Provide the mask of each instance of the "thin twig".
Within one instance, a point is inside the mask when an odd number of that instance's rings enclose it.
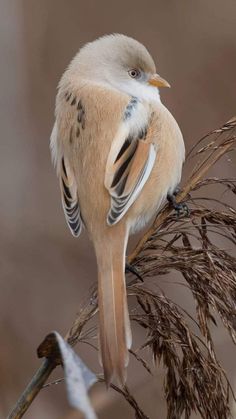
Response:
[[[27,410],[31,404],[34,399],[37,395],[52,372],[55,367],[53,360],[45,359],[39,368],[26,388],[18,400],[16,404],[13,408],[10,414],[8,415],[7,419],[20,419]]]

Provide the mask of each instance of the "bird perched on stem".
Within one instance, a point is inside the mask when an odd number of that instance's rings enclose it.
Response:
[[[72,234],[78,237],[84,225],[93,243],[96,255],[98,271],[99,326],[101,360],[107,385],[115,377],[121,385],[125,383],[128,354],[132,341],[126,294],[125,277],[125,255],[129,234],[143,228],[168,197],[172,196],[180,180],[185,151],[182,135],[174,118],[161,102],[158,87],[170,87],[168,83],[157,74],[154,62],[146,48],[136,40],[120,34],[115,34],[102,37],[84,46],[73,59],[61,79],[56,100],[56,119],[51,138],[51,150],[60,183],[62,203],[66,219]]]

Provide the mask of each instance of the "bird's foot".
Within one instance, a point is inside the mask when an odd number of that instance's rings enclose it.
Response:
[[[125,273],[128,273],[129,272],[133,274],[142,282],[144,282],[143,278],[142,277],[139,273],[137,269],[133,266],[130,264],[126,262],[125,269]]]
[[[187,216],[187,218],[190,214],[190,211],[186,203],[182,202],[183,203],[177,203],[176,200],[176,195],[178,194],[179,190],[179,188],[176,188],[176,189],[172,194],[168,193],[167,198],[168,202],[172,205],[176,212],[176,214],[178,218],[181,216]]]

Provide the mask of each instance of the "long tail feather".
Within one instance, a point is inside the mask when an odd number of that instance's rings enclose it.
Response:
[[[125,280],[125,253],[127,241],[125,232],[116,230],[111,232],[114,234],[105,237],[103,243],[100,243],[96,250],[98,267],[98,286],[99,306],[100,328],[100,345],[101,359],[104,371],[104,375],[108,386],[114,377],[120,384],[124,384],[126,379],[126,368],[128,364],[129,356],[128,349],[130,349],[132,340],[130,326],[127,302]]]

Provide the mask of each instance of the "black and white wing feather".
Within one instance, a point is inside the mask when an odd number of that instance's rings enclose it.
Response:
[[[74,95],[71,102],[67,102],[72,95],[67,94],[64,99],[63,106],[63,112],[55,123],[50,140],[50,145],[53,163],[56,167],[57,173],[59,180],[61,192],[62,205],[67,223],[73,236],[78,237],[81,232],[83,224],[80,211],[77,189],[74,173],[65,154],[65,144],[69,144],[73,140],[72,136],[75,131],[72,128],[75,120],[77,120],[75,115],[77,111],[81,121],[82,116],[84,119],[84,113],[79,100],[78,105]],[[79,127],[77,125],[76,134]],[[66,108],[67,112],[64,112]]]
[[[62,203],[63,208],[66,220],[73,236],[77,237],[80,235],[83,225],[81,217],[79,204],[77,195],[77,191],[75,179],[73,174],[69,167],[68,163],[64,157],[62,157],[61,164],[61,168],[60,183]]]
[[[155,162],[156,156],[156,145],[149,141],[148,140],[148,131],[144,129],[135,137],[127,134],[126,130],[120,133],[119,140],[120,140],[124,133],[122,141],[113,141],[115,142],[115,146],[111,148],[107,163],[105,181],[105,185],[111,196],[111,206],[107,218],[107,222],[109,225],[113,225],[120,221],[137,198],[149,177]],[[120,143],[120,148],[117,149],[118,142]]]

